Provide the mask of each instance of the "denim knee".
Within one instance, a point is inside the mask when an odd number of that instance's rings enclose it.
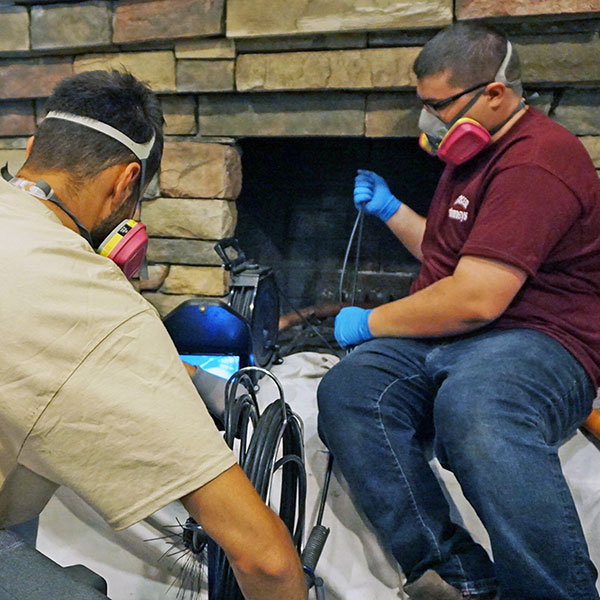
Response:
[[[435,453],[443,466],[449,468],[453,457],[459,457],[464,464],[480,464],[493,456],[497,456],[499,451],[498,444],[502,445],[502,436],[496,419],[492,413],[486,410],[479,397],[469,397],[457,398],[450,395],[437,398],[434,407],[435,436],[434,445]]]
[[[341,413],[343,409],[343,400],[346,396],[342,391],[344,379],[349,378],[343,360],[328,371],[322,379],[317,390],[318,418],[318,434],[322,441],[328,446],[327,439],[327,432],[339,422]]]

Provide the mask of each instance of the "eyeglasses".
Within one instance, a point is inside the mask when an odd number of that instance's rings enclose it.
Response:
[[[478,84],[463,91],[443,99],[437,100],[419,99],[424,108],[429,109],[434,112],[437,112],[444,109],[457,99],[466,94],[493,83],[493,81],[489,81],[484,83]]]

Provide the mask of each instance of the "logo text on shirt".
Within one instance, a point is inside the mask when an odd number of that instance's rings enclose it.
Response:
[[[449,218],[463,222],[467,220],[468,218],[468,214],[466,211],[453,209],[454,208],[450,208],[448,212],[448,214]]]
[[[469,205],[469,200],[462,194],[458,196],[454,202],[455,206],[457,204],[461,206],[462,208],[467,209]]]
[[[465,196],[461,194],[456,199],[453,204],[453,207],[449,208],[448,213],[448,217],[454,220],[461,222],[465,222],[468,218],[468,213],[466,210],[469,205],[469,200]],[[460,208],[454,208],[454,206],[458,206]]]

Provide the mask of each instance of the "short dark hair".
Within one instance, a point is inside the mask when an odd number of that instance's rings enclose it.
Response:
[[[147,183],[158,169],[162,155],[164,138],[163,131],[163,115],[159,99],[148,87],[130,74],[114,71],[89,71],[61,80],[45,104],[43,109],[70,113],[104,122],[119,130],[138,143],[148,142],[155,134],[155,143],[147,161],[145,179],[140,185]],[[69,121],[54,119],[41,121],[34,135],[34,143],[25,165],[36,170],[65,170],[77,181],[85,180],[112,166],[139,160],[127,147],[107,135]]]
[[[413,70],[419,80],[449,70],[451,74],[449,82],[452,86],[467,88],[492,80],[505,57],[507,49],[507,38],[504,33],[488,25],[474,23],[460,22],[442,30],[426,43],[414,63]],[[509,82],[520,81],[520,61],[516,50],[513,45],[511,58],[506,70],[506,77]]]

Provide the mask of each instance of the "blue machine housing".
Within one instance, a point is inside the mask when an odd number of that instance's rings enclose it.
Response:
[[[164,318],[163,322],[175,345],[180,355],[200,355],[233,356],[239,357],[239,367],[252,366],[254,362],[252,340],[250,325],[240,314],[224,302],[208,303],[200,299],[192,299],[183,303],[172,311]]]
[[[248,261],[235,238],[226,238],[216,244],[214,248],[223,261],[225,269],[231,273],[230,291],[225,302],[196,299],[188,300],[169,313],[164,319],[164,325],[171,336],[180,355],[238,356],[239,360],[238,368],[253,366],[267,368],[278,358],[279,292],[272,269]],[[231,369],[231,361],[223,361],[222,369]],[[228,251],[234,253],[235,257],[229,256]]]

